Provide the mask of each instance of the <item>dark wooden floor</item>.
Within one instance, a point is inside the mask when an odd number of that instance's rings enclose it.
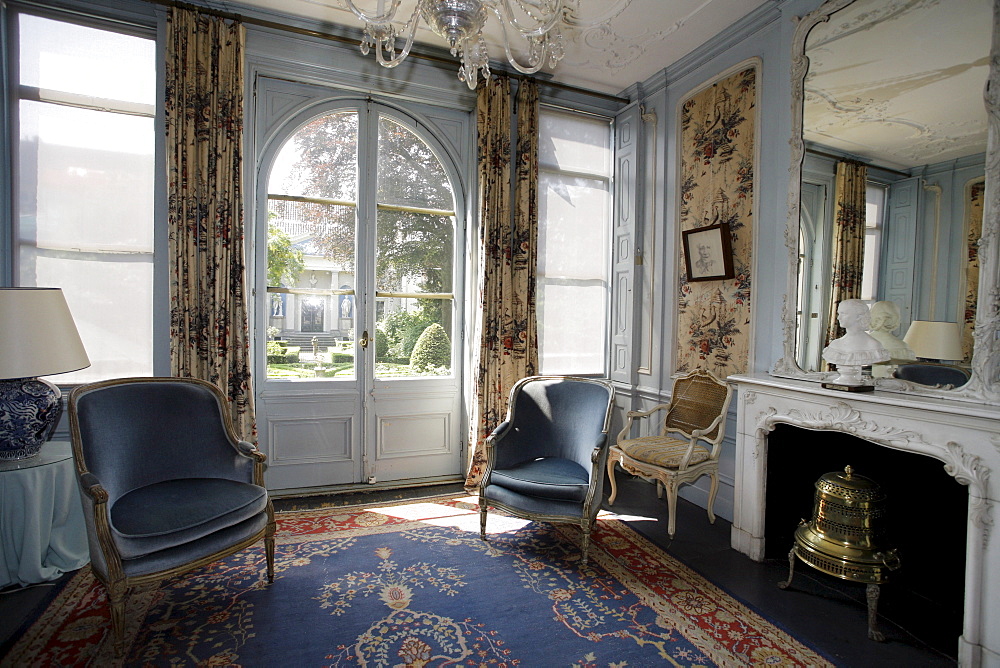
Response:
[[[786,578],[788,565],[784,558],[757,563],[730,548],[730,523],[720,519],[709,525],[705,510],[682,500],[679,505],[676,536],[671,542],[666,535],[666,503],[658,499],[652,485],[618,473],[619,495],[611,511],[632,517],[630,525],[678,559],[839,666],[886,667],[954,666],[958,638],[935,638],[923,631],[916,637],[891,619],[880,617],[880,626],[887,639],[881,644],[867,639],[867,616],[864,585],[842,582],[799,564],[792,589],[781,591],[776,584]],[[25,622],[35,617],[58,587],[56,583],[0,592],[0,658],[15,640]],[[276,510],[302,509],[322,504],[345,505],[380,502],[438,493],[462,492],[459,485],[386,492],[370,492],[299,499],[276,499]],[[890,585],[883,587],[883,598],[893,595]]]
[[[658,500],[652,485],[618,472],[619,496],[611,510],[617,513],[647,517],[647,521],[633,520],[630,525],[678,559],[839,666],[862,667],[893,667],[956,666],[957,637],[933,639],[924,630],[917,638],[886,616],[879,616],[879,626],[887,641],[880,643],[867,639],[867,608],[864,584],[845,582],[811,569],[800,562],[796,566],[792,588],[780,590],[776,584],[787,579],[788,563],[786,558],[755,562],[730,547],[730,523],[720,519],[710,525],[705,510],[683,500],[679,503],[675,538],[671,542],[666,535],[667,514],[665,501]],[[882,602],[893,594],[890,583],[882,587]]]

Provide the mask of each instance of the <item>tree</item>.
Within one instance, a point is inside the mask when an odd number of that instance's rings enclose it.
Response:
[[[267,278],[269,286],[277,287],[293,285],[304,268],[303,252],[292,245],[290,237],[271,222],[268,226],[267,249]]]
[[[441,325],[434,323],[426,328],[417,341],[410,359],[411,367],[417,370],[429,370],[442,367],[449,368],[451,361],[451,344],[447,334]]]
[[[421,290],[429,292],[450,292],[453,272],[454,217],[415,212],[380,209],[376,225],[376,281],[378,290],[399,291],[406,284],[415,284]],[[377,177],[379,203],[425,209],[453,210],[454,200],[449,180],[440,162],[425,142],[408,129],[383,116],[379,122]],[[294,137],[300,158],[293,171],[307,196],[357,202],[358,158],[358,119],[355,111],[328,114],[304,126]],[[355,225],[356,213],[352,207],[331,205],[306,204],[302,216],[313,223],[316,233],[312,241],[318,253],[350,270],[354,267]],[[435,303],[440,321],[445,321],[450,311]]]
[[[395,311],[386,315],[380,323],[379,327],[384,333],[390,347],[389,352],[393,357],[404,358],[409,358],[419,337],[429,325],[439,321],[434,318],[435,312],[422,308],[413,312],[402,310]]]
[[[297,132],[293,138],[300,159],[291,170],[301,191],[296,193],[312,197],[357,203],[358,159],[358,114],[354,112],[341,112],[324,116],[309,123]],[[356,212],[354,207],[312,203],[299,203],[301,219],[312,223],[316,232],[310,243],[310,250],[335,262],[347,271],[354,271],[354,259]]]

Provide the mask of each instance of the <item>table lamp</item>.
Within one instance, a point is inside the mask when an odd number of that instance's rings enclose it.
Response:
[[[915,320],[911,323],[903,340],[919,359],[932,362],[939,362],[943,360],[962,360],[964,356],[961,340],[961,332],[957,323],[952,322],[930,321]]]
[[[0,460],[26,459],[37,455],[43,443],[50,438],[62,413],[61,392],[55,385],[37,376],[70,372],[91,366],[61,288],[0,288]]]

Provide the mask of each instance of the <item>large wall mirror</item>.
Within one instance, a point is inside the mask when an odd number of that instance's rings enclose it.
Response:
[[[828,376],[820,353],[831,337],[830,322],[837,310],[832,278],[838,258],[835,241],[838,191],[837,163],[864,164],[863,183],[867,183],[863,270],[857,273],[858,299],[894,302],[901,318],[895,334],[901,339],[912,321],[954,322],[965,337],[965,352],[956,363],[969,369],[968,383],[939,387],[885,377],[876,382],[880,389],[984,402],[997,402],[998,337],[998,175],[998,64],[991,54],[998,24],[992,0],[830,0],[800,20],[792,44],[792,158],[786,238],[789,260],[784,317],[784,354],[772,371],[775,375],[820,380]]]

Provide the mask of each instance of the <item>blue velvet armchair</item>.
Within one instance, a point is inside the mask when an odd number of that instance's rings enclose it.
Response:
[[[272,505],[263,483],[264,457],[252,444],[237,440],[224,395],[214,385],[200,380],[173,378],[134,378],[105,381],[76,388],[70,395],[69,406],[73,450],[89,540],[92,571],[108,590],[115,652],[123,653],[126,597],[131,587],[168,578],[217,560],[264,539],[268,579],[273,582],[275,521]]]
[[[914,362],[899,365],[893,373],[893,377],[919,384],[933,386],[961,387],[969,381],[970,373],[961,367],[946,364],[923,362]]]
[[[601,506],[608,449],[608,432],[614,396],[614,388],[605,381],[584,378],[535,376],[520,380],[512,387],[506,420],[495,429],[486,441],[486,468],[480,487],[481,538],[486,539],[487,510],[491,506],[515,516],[535,521],[578,524],[583,532],[581,544],[583,566],[587,563],[591,529]]]

